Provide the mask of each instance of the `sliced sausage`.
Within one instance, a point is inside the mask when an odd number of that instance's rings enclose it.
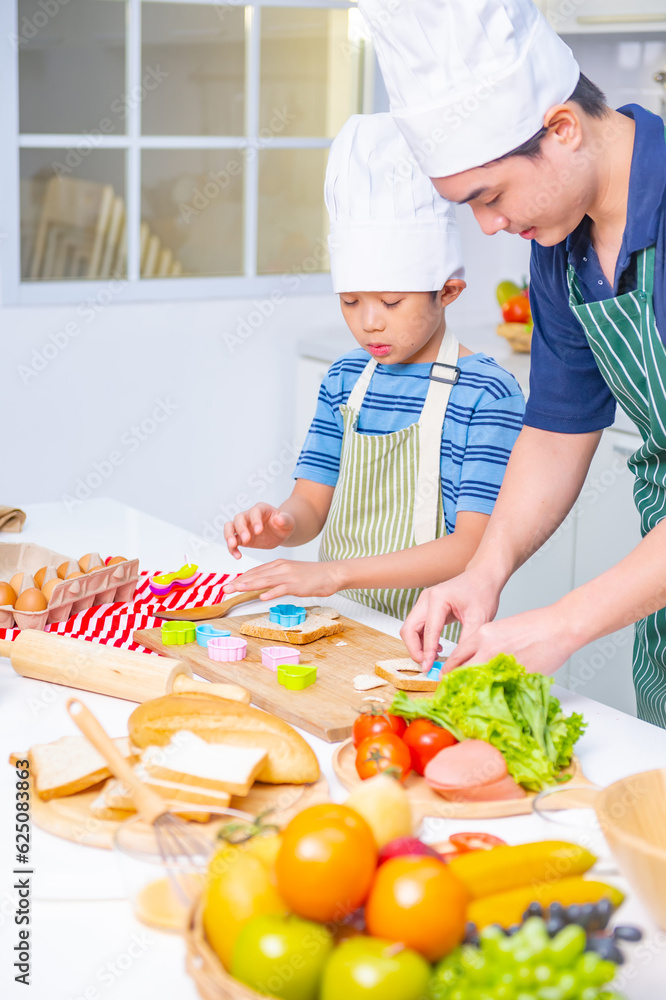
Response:
[[[444,788],[458,789],[471,788],[496,782],[506,777],[508,772],[504,758],[500,751],[485,741],[469,739],[443,749],[432,758],[426,766],[424,774],[426,781],[440,790]]]

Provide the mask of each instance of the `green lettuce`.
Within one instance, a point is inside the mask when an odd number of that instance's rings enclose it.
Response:
[[[529,674],[512,656],[500,655],[487,664],[456,669],[443,677],[435,693],[430,698],[411,698],[404,692],[397,693],[390,711],[407,719],[427,718],[449,730],[457,739],[480,739],[492,744],[503,754],[510,775],[528,791],[538,791],[560,779],[560,771],[570,764],[574,746],[585,728],[582,716],[576,713],[565,718],[558,699],[550,694],[552,679],[539,674]]]

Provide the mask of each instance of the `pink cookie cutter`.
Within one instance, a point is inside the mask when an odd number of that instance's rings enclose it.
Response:
[[[207,646],[207,650],[209,658],[219,661],[239,661],[245,658],[247,651],[247,644],[246,640],[232,637],[215,637],[210,639]]]
[[[273,647],[263,647],[261,651],[262,665],[277,673],[278,666],[286,664],[299,664],[300,660],[300,655],[299,651],[286,647],[271,646]]]

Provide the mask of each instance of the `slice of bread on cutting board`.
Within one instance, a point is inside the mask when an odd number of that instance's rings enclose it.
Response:
[[[291,626],[281,626],[277,623],[271,622],[268,613],[244,623],[240,629],[241,634],[264,639],[295,644],[305,644],[326,636],[337,634],[344,630],[343,624],[334,620],[339,616],[339,612],[332,608],[316,606],[306,609],[306,619],[302,624]]]
[[[225,807],[230,804],[231,797],[230,793],[222,790],[206,789],[190,784],[153,777],[141,763],[135,766],[135,772],[141,781],[166,800],[177,802],[196,803],[197,805]]]
[[[378,661],[375,666],[375,673],[391,683],[399,690],[427,692],[436,691],[439,681],[427,679],[417,663],[409,658],[394,659]]]
[[[237,747],[261,748],[267,752],[267,758],[257,777],[258,781],[275,784],[302,784],[317,781],[321,773],[315,753],[306,741],[286,722],[274,715],[241,703],[219,699],[189,698],[184,695],[168,695],[142,703],[132,713],[129,719],[129,731],[132,742],[143,749],[152,745],[165,747],[177,732],[184,730],[191,731],[207,742]]]
[[[37,794],[44,800],[71,795],[89,788],[110,777],[111,772],[105,760],[83,735],[69,735],[48,744],[34,745],[28,752],[31,768],[31,773]],[[123,757],[135,760],[137,751],[131,746],[129,737],[121,737],[113,740]]]
[[[169,744],[163,747],[150,746],[142,753],[142,765],[151,779],[160,779],[166,782],[243,796],[247,795],[257,776],[263,768],[267,759],[267,751],[261,747],[241,747],[207,742],[191,731],[181,731],[174,734]]]

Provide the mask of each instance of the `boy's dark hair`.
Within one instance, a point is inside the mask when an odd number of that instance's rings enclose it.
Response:
[[[440,290],[435,290],[430,292],[432,301],[436,302],[440,293]]]
[[[581,73],[576,87],[568,100],[577,102],[584,112],[591,117],[599,119],[604,117],[609,110],[604,94],[598,86]],[[523,144],[499,158],[503,159],[515,156],[525,156],[529,158],[538,158],[541,154],[541,143],[548,130],[542,127],[538,132]]]

